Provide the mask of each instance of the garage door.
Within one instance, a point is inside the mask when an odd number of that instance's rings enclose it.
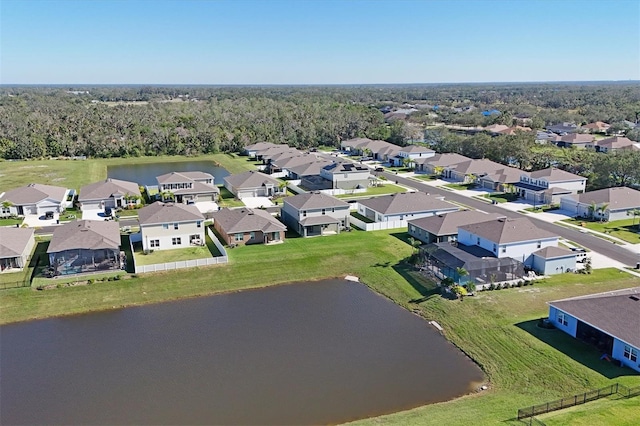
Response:
[[[82,203],[81,208],[82,211],[87,210],[98,210],[102,208],[100,202],[95,202],[93,203],[90,202],[86,203]]]
[[[238,194],[238,198],[253,197],[255,197],[254,191],[240,191]]]
[[[214,201],[214,196],[212,195],[199,195],[198,198],[198,202],[210,202]]]

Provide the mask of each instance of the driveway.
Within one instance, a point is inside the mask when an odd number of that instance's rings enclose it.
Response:
[[[82,219],[85,220],[93,220],[104,221],[106,217],[104,213],[103,209],[90,209],[86,210],[82,210]]]
[[[54,213],[53,219],[45,219],[45,215],[35,215],[31,214],[29,215],[25,215],[24,219],[23,224],[25,224],[29,227],[40,227],[47,226],[56,225],[59,218],[59,213]]]
[[[195,203],[195,205],[200,212],[204,214],[210,212],[215,212],[219,210],[219,206],[216,202],[208,201],[206,202],[199,202]]]
[[[251,208],[270,207],[274,206],[274,203],[267,197],[247,197],[240,199],[247,207]]]

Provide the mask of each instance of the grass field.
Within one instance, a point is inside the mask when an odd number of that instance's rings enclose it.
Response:
[[[618,396],[593,401],[586,404],[542,415],[536,417],[541,420],[548,426],[562,426],[566,425],[579,426],[606,425],[613,424],[620,426],[637,426],[640,422],[640,395],[633,398],[621,398]]]
[[[639,229],[640,218],[631,218],[609,222],[600,222],[581,219],[568,219],[561,221],[564,222],[579,226],[585,225],[584,227],[592,230],[610,235],[634,244],[640,243],[640,233],[638,233]]]
[[[0,192],[9,189],[33,183],[38,183],[54,185],[77,189],[89,183],[100,181],[107,177],[107,166],[112,165],[121,165],[143,163],[166,162],[184,162],[198,160],[211,160],[233,174],[255,169],[252,163],[248,162],[245,157],[232,154],[212,154],[195,157],[174,156],[140,157],[101,159],[73,160],[45,160],[23,161],[0,161]]]
[[[469,190],[477,187],[475,183],[462,184],[462,183],[459,184],[455,183],[452,183],[448,184],[442,185],[442,187],[447,188],[454,190]]]
[[[407,192],[406,188],[393,184],[387,183],[380,186],[376,186],[368,187],[366,192],[351,194],[337,195],[336,198],[349,198],[369,196],[384,195],[395,193]]]
[[[205,246],[196,246],[179,249],[154,251],[148,254],[144,254],[142,250],[142,243],[138,243],[134,244],[134,255],[136,265],[148,265],[182,261],[207,258],[221,255],[207,234]]]

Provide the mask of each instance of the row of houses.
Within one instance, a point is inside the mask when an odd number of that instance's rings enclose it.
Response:
[[[539,143],[553,143],[559,147],[583,149],[592,149],[598,152],[606,153],[618,151],[636,151],[640,150],[640,143],[631,140],[623,136],[614,136],[598,140],[591,134],[572,133],[560,136],[552,133],[542,132],[538,132],[535,140]]]
[[[394,166],[400,166],[407,162],[415,164],[422,159],[433,157],[436,154],[434,150],[420,145],[410,145],[403,147],[398,146],[382,140],[373,140],[366,138],[357,138],[348,140],[341,141],[341,149],[353,155],[359,155],[382,162],[386,162]]]

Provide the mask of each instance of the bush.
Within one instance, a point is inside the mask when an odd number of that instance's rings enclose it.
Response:
[[[518,286],[519,288],[523,286],[524,285],[522,281],[521,283],[520,280],[517,284],[517,288]]]
[[[488,288],[488,290],[492,291],[493,290],[494,290],[496,286],[495,285],[494,283],[491,283]]]
[[[121,275],[117,275],[114,277],[114,281],[115,279],[116,281],[121,279],[122,278]]]
[[[93,279],[88,279],[87,283],[90,284],[92,284],[96,281]]]

